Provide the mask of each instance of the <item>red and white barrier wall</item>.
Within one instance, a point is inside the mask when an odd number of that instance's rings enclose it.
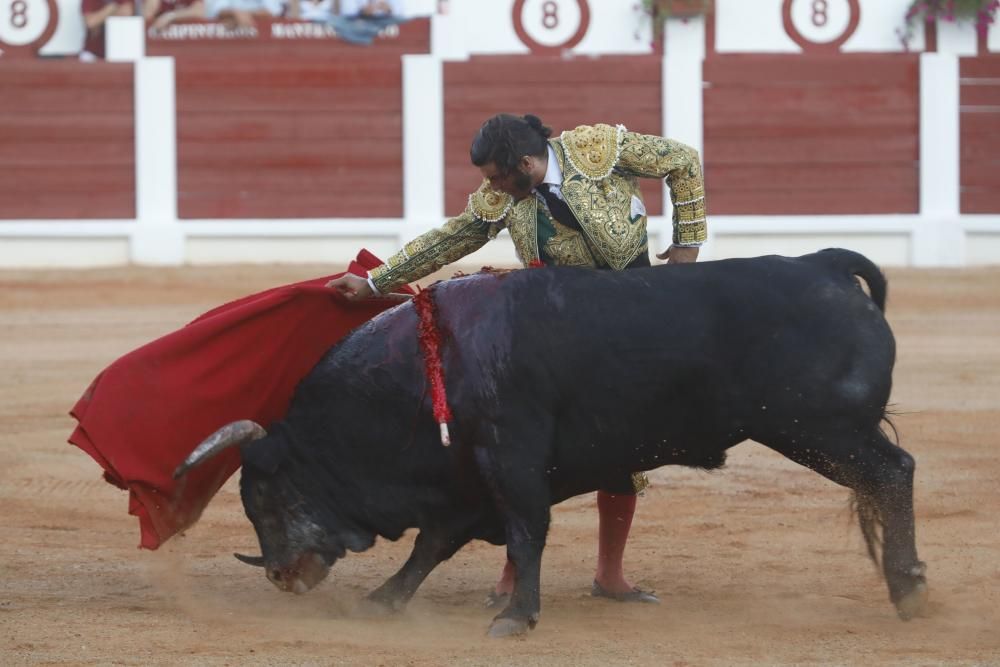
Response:
[[[468,161],[468,144],[482,120],[499,111],[536,113],[558,130],[582,123],[609,122],[686,141],[703,152],[711,229],[705,257],[806,252],[829,246],[853,247],[886,264],[932,266],[1000,263],[1000,27],[979,38],[971,26],[916,27],[907,52],[897,35],[908,0],[715,0],[715,14],[668,20],[662,45],[654,47],[650,27],[630,3],[617,0],[453,0],[438,2],[413,1],[433,16],[412,21],[365,49],[281,21],[264,25],[252,40],[195,28],[168,40],[145,34],[140,19],[113,19],[108,28],[108,63],[0,56],[0,267],[299,261],[343,263],[363,245],[386,257],[407,240],[459,212],[480,177]],[[669,201],[661,185],[651,180],[645,190],[653,245],[661,249],[669,240]],[[469,260],[492,264],[514,261],[509,241],[503,236]],[[68,52],[59,28],[52,30],[42,52]]]

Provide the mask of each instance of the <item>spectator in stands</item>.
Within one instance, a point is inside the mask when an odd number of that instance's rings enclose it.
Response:
[[[105,55],[105,24],[108,18],[115,16],[129,16],[134,14],[134,7],[132,1],[116,0],[82,0],[81,10],[83,15],[86,32],[84,45],[79,57],[83,62],[92,62],[99,59],[103,59]]]
[[[405,22],[401,0],[339,0],[339,15],[332,16],[325,22],[333,28],[342,40],[355,44],[370,45],[377,36],[384,31]]]
[[[205,11],[206,18],[223,22],[231,28],[250,28],[256,26],[255,16],[279,17],[284,14],[284,5],[282,0],[207,0]]]
[[[387,16],[400,17],[403,15],[402,0],[340,0],[340,12],[341,16],[356,17],[389,17]]]
[[[334,0],[289,0],[288,5],[287,18],[298,20],[317,22],[328,22],[331,17],[335,15],[335,4]]]
[[[205,19],[205,4],[203,0],[144,0],[142,4],[143,15],[146,22],[153,30],[161,31],[174,22],[191,19]]]

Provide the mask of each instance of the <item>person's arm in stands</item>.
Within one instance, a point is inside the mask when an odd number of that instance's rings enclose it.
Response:
[[[219,11],[216,18],[230,29],[240,27],[245,28],[254,27],[256,22],[252,13],[246,11],[234,9],[224,9]]]
[[[201,0],[197,0],[188,6],[166,12],[157,17],[151,27],[158,29],[162,29],[177,21],[195,19],[205,19],[205,3]]]
[[[161,0],[143,0],[141,7],[142,9],[144,21],[148,24],[157,16],[162,5]]]
[[[132,14],[132,3],[126,3],[108,2],[99,9],[91,12],[86,12],[83,14],[85,25],[88,30],[93,30],[99,27],[111,16],[123,16]]]

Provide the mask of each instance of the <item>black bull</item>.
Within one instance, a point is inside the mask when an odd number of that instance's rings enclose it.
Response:
[[[323,578],[339,557],[371,547],[378,535],[395,541],[409,528],[419,528],[411,556],[370,598],[393,609],[405,604],[432,569],[474,538],[504,545],[516,569],[515,593],[490,628],[495,635],[522,632],[536,623],[540,607],[539,570],[553,503],[620,482],[632,472],[668,465],[718,468],[729,448],[751,438],[851,489],[870,556],[881,561],[891,600],[904,620],[919,612],[926,599],[924,567],[916,555],[912,501],[913,458],[882,433],[895,353],[894,338],[883,315],[887,283],[877,267],[858,253],[832,249],[798,258],[766,257],[649,268],[615,273],[563,268],[474,275],[434,286],[454,446],[443,447],[431,411],[414,305],[405,304],[379,315],[334,346],[298,386],[285,419],[266,432],[249,420],[228,425],[206,440],[178,470],[177,474],[227,446],[242,447],[242,501],[259,539],[263,557],[241,559],[265,566],[267,577],[281,589],[303,593]],[[866,294],[854,276],[863,278],[872,296]]]

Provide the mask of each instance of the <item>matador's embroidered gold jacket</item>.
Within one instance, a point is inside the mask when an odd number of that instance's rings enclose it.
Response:
[[[383,265],[372,270],[369,275],[379,291],[385,293],[423,277],[479,249],[506,226],[512,238],[520,261],[526,266],[540,257],[559,265],[623,269],[648,250],[646,215],[637,181],[637,177],[666,178],[673,203],[673,244],[685,246],[697,246],[706,240],[706,225],[703,176],[697,151],[683,144],[666,138],[629,132],[623,126],[600,125],[579,127],[549,141],[562,170],[561,194],[582,227],[582,233],[554,222],[535,196],[516,201],[509,195],[492,190],[487,181],[471,196],[463,214],[411,241]],[[539,231],[539,215],[549,231],[542,238]]]

